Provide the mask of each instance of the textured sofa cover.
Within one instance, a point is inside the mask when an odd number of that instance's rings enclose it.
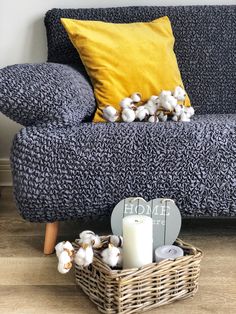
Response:
[[[136,195],[141,196],[148,200],[158,197],[170,197],[175,199],[184,216],[234,216],[236,212],[236,115],[204,115],[196,118],[190,123],[165,123],[161,124],[137,123],[128,124],[122,123],[99,124],[86,123],[70,128],[61,128],[45,126],[39,127],[29,127],[21,131],[15,138],[12,158],[15,189],[18,205],[23,217],[32,221],[47,221],[62,220],[77,217],[103,215],[108,215],[116,203],[123,198]]]
[[[59,17],[67,17],[119,22],[144,21],[166,15],[170,17],[176,39],[176,52],[185,85],[198,114],[190,123],[177,123],[171,122],[154,124],[146,123],[111,123],[107,124],[86,122],[96,107],[92,96],[83,98],[83,89],[78,92],[80,106],[74,106],[65,113],[64,109],[62,118],[60,108],[69,108],[73,98],[71,94],[65,97],[65,104],[57,107],[57,118],[50,114],[51,119],[44,119],[43,115],[32,121],[16,135],[13,143],[11,156],[15,195],[19,210],[24,218],[31,221],[50,222],[80,217],[109,215],[114,206],[124,197],[133,196],[141,196],[148,200],[158,197],[170,197],[176,200],[183,216],[236,216],[236,55],[236,6],[217,6],[207,7],[197,6],[195,7],[134,7],[124,8],[63,10],[55,9],[48,12],[45,19],[47,29],[49,53],[48,61],[52,63],[66,63],[83,73],[84,69],[78,56],[59,22]],[[4,84],[4,92],[0,85],[0,91],[7,104],[7,84]],[[9,115],[9,109],[4,112],[16,120],[15,111]],[[48,74],[48,85],[50,89],[50,74]],[[0,84],[5,83],[3,75]],[[52,88],[52,105],[54,92]],[[24,81],[24,89],[28,86]],[[13,93],[12,99],[18,95]],[[89,110],[85,110],[87,102]]]

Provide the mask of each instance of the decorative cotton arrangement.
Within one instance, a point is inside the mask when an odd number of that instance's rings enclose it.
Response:
[[[137,92],[132,94],[130,97],[123,98],[120,102],[120,107],[121,109],[119,113],[111,104],[104,108],[103,113],[103,117],[106,121],[111,122],[120,121],[124,122],[145,121],[153,123],[161,122],[165,122],[169,119],[175,122],[181,121],[182,122],[189,122],[191,118],[195,112],[193,107],[188,107],[184,105],[186,96],[185,90],[181,87],[177,86],[174,91],[163,90],[159,95],[152,95],[146,102],[142,102],[142,98],[141,94]]]
[[[81,232],[76,242],[80,246],[76,253],[72,244],[68,241],[64,241],[59,243],[55,246],[56,254],[58,258],[58,266],[57,268],[60,273],[65,274],[69,272],[72,267],[73,262],[81,267],[86,267],[90,265],[93,261],[94,254],[94,250],[98,250],[102,248],[103,244],[101,238],[92,231],[86,230]],[[121,236],[111,235],[109,238],[109,243],[107,247],[99,251],[100,255],[104,262],[111,267],[122,267],[122,253],[123,239]]]

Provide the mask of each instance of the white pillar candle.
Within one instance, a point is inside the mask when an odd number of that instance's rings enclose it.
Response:
[[[158,247],[155,251],[155,261],[158,263],[163,260],[174,260],[179,257],[181,257],[184,255],[184,251],[180,247],[172,245],[163,245],[165,246]]]
[[[140,267],[153,262],[153,223],[152,218],[142,215],[133,215],[127,216],[123,219],[123,269]]]

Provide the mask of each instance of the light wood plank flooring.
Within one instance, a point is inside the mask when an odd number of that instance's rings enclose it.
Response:
[[[75,285],[73,272],[66,275],[58,274],[56,268],[56,255],[44,256],[42,252],[44,228],[44,224],[35,224],[26,222],[19,216],[13,200],[11,188],[1,188],[0,209],[0,314],[6,314],[17,313],[21,314],[62,313],[68,314],[72,313],[89,314],[98,313],[97,309]],[[199,290],[194,298],[174,303],[149,312],[151,314],[186,314],[219,313],[236,314],[236,219],[198,220],[184,220],[180,238],[201,248],[205,254],[202,264]],[[62,223],[60,229],[60,236],[59,240],[66,239],[72,240],[77,237],[81,230],[89,228],[100,233],[109,233],[109,220],[91,223],[73,222]]]

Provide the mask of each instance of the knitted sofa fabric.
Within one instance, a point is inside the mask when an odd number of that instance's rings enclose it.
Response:
[[[176,123],[172,122],[152,124],[146,123],[119,124],[115,123],[105,124],[82,123],[76,127],[68,128],[61,128],[48,125],[40,127],[28,127],[20,131],[15,137],[12,153],[12,162],[16,201],[23,217],[28,220],[42,222],[84,217],[109,215],[114,206],[122,199],[129,196],[141,196],[148,200],[159,197],[169,197],[175,199],[178,206],[184,216],[236,216],[236,114],[231,115],[209,115],[199,116],[189,123]]]
[[[236,6],[209,6],[157,7],[147,7],[142,7],[105,8],[101,9],[53,9],[46,14],[45,22],[47,30],[48,42],[48,60],[52,62],[67,63],[77,63],[81,69],[83,66],[77,52],[71,43],[64,29],[60,22],[60,17],[72,18],[86,20],[99,20],[120,23],[125,23],[141,21],[150,21],[162,16],[166,15],[170,18],[176,40],[175,51],[185,87],[190,97],[192,104],[197,110],[197,114],[216,113],[236,113],[236,88],[232,88],[236,85]],[[142,64],[143,69],[145,70],[145,64]]]
[[[0,110],[10,118],[19,123],[26,126],[39,124],[43,122],[54,122],[58,125],[72,125],[77,124],[86,118],[89,119],[92,115],[96,107],[95,99],[93,94],[93,90],[89,82],[85,73],[71,66],[67,65],[48,63],[40,64],[21,64],[6,67],[0,71]]]

